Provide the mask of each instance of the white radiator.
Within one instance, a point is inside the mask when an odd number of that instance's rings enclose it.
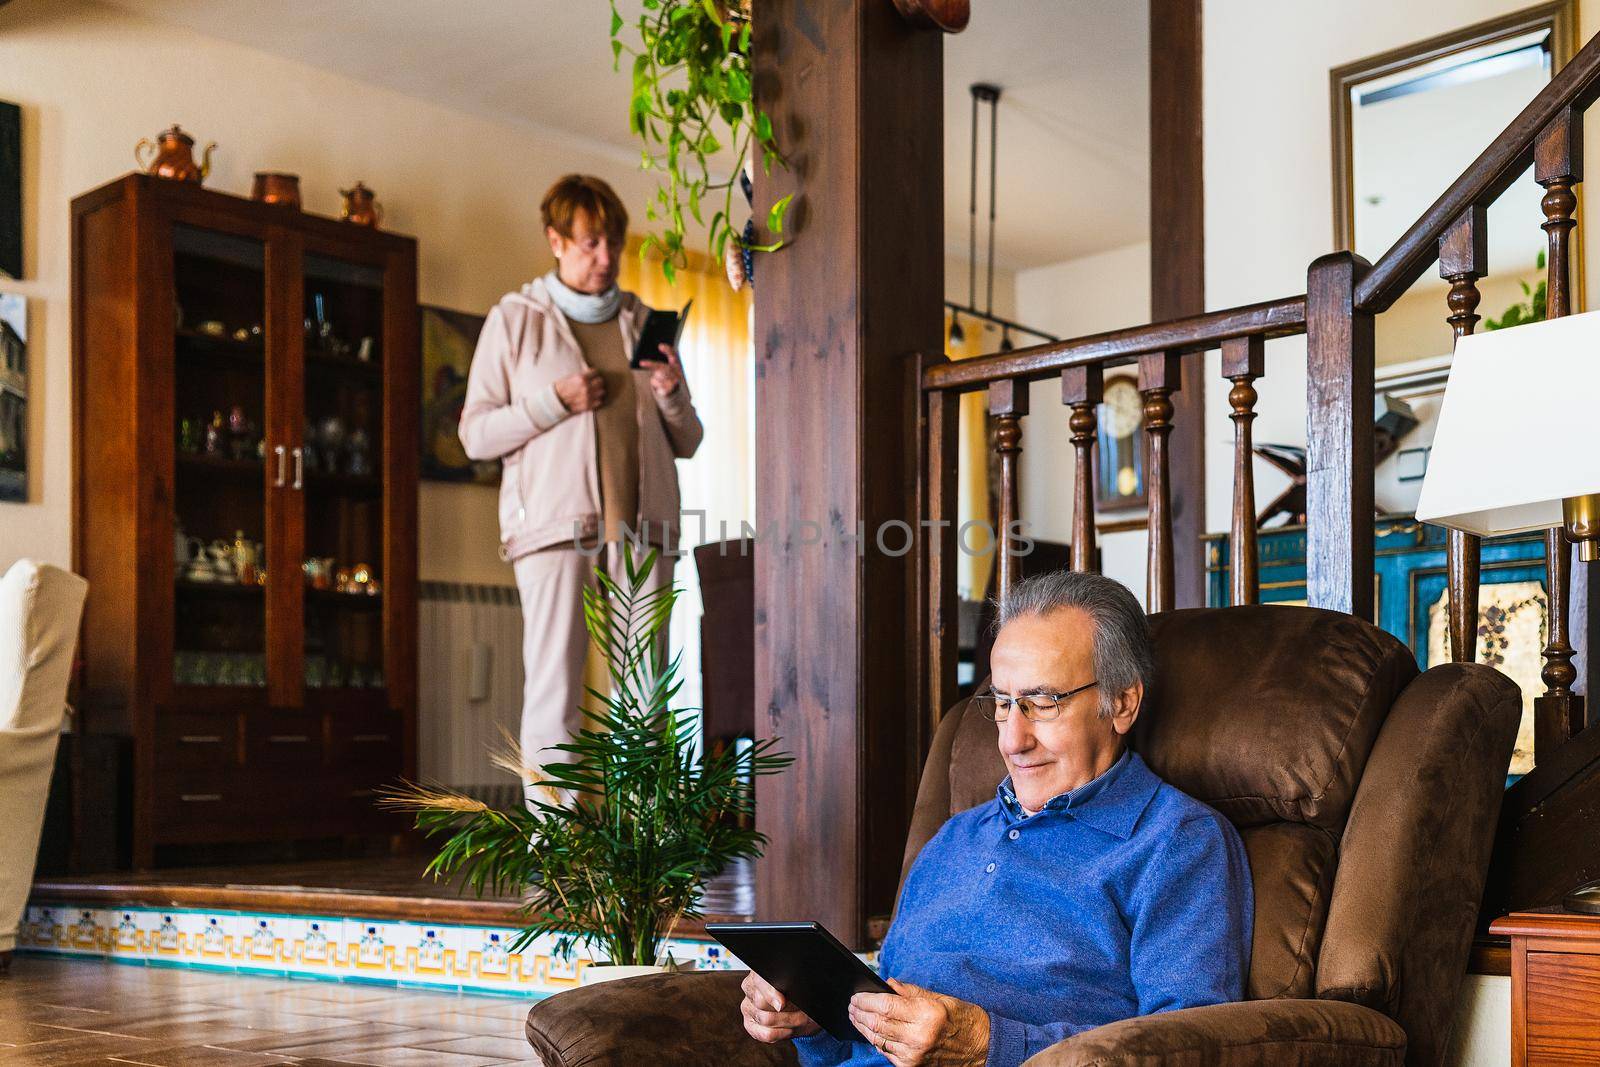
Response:
[[[495,806],[508,807],[521,803],[522,791],[518,778],[490,764],[490,754],[505,747],[503,730],[517,737],[521,712],[523,673],[521,658],[522,615],[516,587],[422,581],[419,598],[419,774],[424,781],[442,783]]]

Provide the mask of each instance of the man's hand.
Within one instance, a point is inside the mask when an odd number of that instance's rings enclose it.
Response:
[[[598,371],[591,368],[576,374],[558,380],[553,384],[558,397],[565,408],[572,413],[594,410],[602,406],[605,400],[605,388],[603,378]]]
[[[800,1036],[808,1036],[820,1032],[820,1027],[792,1004],[772,985],[752,971],[747,975],[742,984],[744,996],[740,1006],[745,1029],[756,1040],[766,1043],[774,1043]]]
[[[663,343],[658,348],[667,362],[654,364],[651,374],[651,384],[654,391],[659,397],[666,397],[676,390],[684,381],[682,367],[677,353],[671,345]]]
[[[978,1006],[892,979],[888,981],[895,994],[860,993],[851,998],[849,1016],[854,1026],[896,1067],[982,1067],[987,1058],[990,1037],[988,1014]]]

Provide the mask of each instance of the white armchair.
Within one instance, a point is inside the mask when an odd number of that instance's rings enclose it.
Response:
[[[0,975],[7,970],[33,875],[73,659],[88,582],[73,573],[29,560],[20,560],[0,578],[0,827],[6,828],[0,835]]]

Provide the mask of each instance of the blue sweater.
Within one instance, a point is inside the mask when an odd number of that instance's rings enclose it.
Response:
[[[1242,999],[1250,954],[1254,899],[1245,851],[1233,825],[1213,810],[1161,781],[1137,755],[1126,753],[1106,772],[1027,818],[1005,781],[994,800],[956,815],[924,847],[911,869],[880,957],[880,973],[983,1007],[990,1023],[989,1067],[1011,1067],[1076,1032],[1126,1018]],[[838,1041],[825,1033],[794,1041],[805,1067],[888,1064],[871,1045]]]

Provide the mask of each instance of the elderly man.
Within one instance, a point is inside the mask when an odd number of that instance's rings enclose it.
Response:
[[[1218,813],[1161,781],[1125,743],[1153,674],[1153,658],[1145,612],[1124,586],[1096,574],[1056,573],[1021,581],[1002,605],[992,657],[992,686],[973,699],[998,728],[998,745],[1009,773],[993,800],[952,817],[922,850],[909,873],[880,959],[894,994],[857,994],[850,1015],[867,1044],[841,1042],[829,1036],[758,975],[748,976],[741,1008],[748,1033],[764,1042],[792,1040],[805,1065],[1015,1065],[1073,1033],[1125,1018],[1241,999],[1250,955],[1253,897],[1246,856],[1234,827]]]

